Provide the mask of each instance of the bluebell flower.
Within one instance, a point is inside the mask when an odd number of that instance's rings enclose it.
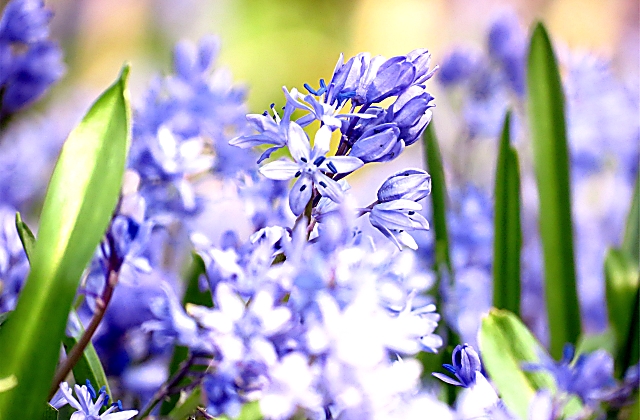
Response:
[[[520,25],[516,14],[505,14],[494,21],[491,26],[488,37],[488,48],[490,56],[499,63],[505,75],[507,80],[514,92],[521,96],[525,94],[525,58],[527,50],[527,39],[525,30]]]
[[[615,388],[615,382],[613,378],[613,359],[606,351],[600,350],[587,354],[581,354],[574,360],[575,353],[572,344],[566,344],[563,351],[563,357],[558,363],[545,354],[544,354],[540,363],[525,363],[525,368],[529,370],[544,370],[551,374],[555,379],[558,389],[564,392],[578,396],[585,405],[592,406],[605,399],[609,392]]]
[[[375,204],[369,213],[369,219],[372,225],[375,227],[396,245],[401,250],[403,245],[413,249],[418,249],[417,244],[413,238],[407,231],[420,230],[429,230],[429,222],[419,213],[422,209],[422,206],[414,201],[405,199],[396,200],[385,202]]]
[[[71,417],[74,420],[127,420],[132,418],[138,414],[138,410],[115,411],[119,409],[119,404],[114,403],[101,414],[100,411],[105,403],[106,393],[100,392],[95,403],[89,389],[84,385],[75,385],[74,389],[76,397],[73,396],[71,390],[66,382],[60,383],[60,389],[65,400],[72,408],[76,410]],[[58,401],[56,405],[60,407],[62,402]]]
[[[49,29],[48,25],[53,15],[52,12],[44,7],[44,1],[40,0],[13,0],[8,2],[4,9],[2,17],[0,19],[0,39],[10,42],[18,42],[24,44],[32,43],[46,39],[49,35]]]
[[[339,113],[342,107],[340,103],[331,104],[325,103],[318,100],[315,95],[310,94],[306,95],[301,94],[294,88],[289,92],[284,86],[283,88],[288,106],[310,112],[296,121],[302,128],[316,120],[329,127],[332,131],[341,128],[345,120],[353,118],[374,118],[374,115],[359,113]],[[324,84],[323,79],[320,83]]]
[[[457,345],[454,350],[452,356],[452,364],[445,364],[443,365],[450,373],[454,375],[456,379],[453,379],[441,373],[432,373],[432,375],[449,384],[466,388],[472,387],[476,382],[478,373],[481,374],[482,366],[479,356],[473,348],[466,344],[461,345]]]
[[[431,120],[432,112],[428,109],[434,106],[431,102],[434,98],[427,92],[423,86],[413,85],[407,89],[398,97],[394,103],[388,110],[385,117],[387,122],[392,122],[396,124],[400,130],[399,138],[404,141],[406,147],[416,142],[421,136],[424,130]]]
[[[461,49],[456,49],[447,56],[445,58],[440,65],[438,73],[438,81],[445,87],[447,87],[460,84],[469,80],[476,68],[476,62],[479,58],[472,51],[468,51]]]
[[[386,202],[400,199],[404,199],[414,201],[419,201],[428,195],[431,190],[431,177],[426,171],[418,169],[408,169],[396,173],[392,175],[382,184],[378,190],[377,195],[379,202]]]
[[[239,172],[253,167],[255,160],[253,153],[228,145],[229,138],[246,133],[246,121],[245,88],[232,84],[228,73],[214,67],[217,50],[217,40],[213,37],[203,37],[196,46],[188,43],[181,43],[176,46],[174,60],[174,73],[151,84],[143,106],[134,114],[133,139],[129,156],[128,166],[140,174],[140,194],[146,199],[149,216],[159,215],[171,222],[184,222],[202,211],[204,198],[195,193],[194,184],[198,178],[213,173],[223,178],[234,176]]]
[[[291,115],[295,109],[294,104],[287,100],[284,110],[282,118],[277,113],[274,106],[272,106],[273,117],[269,116],[268,112],[261,114],[249,114],[246,116],[248,123],[259,133],[255,134],[247,134],[236,137],[229,141],[230,145],[242,148],[248,148],[263,145],[272,145],[262,153],[258,160],[259,163],[268,158],[274,151],[287,145],[289,126]]]
[[[404,149],[405,145],[404,141],[400,138],[400,128],[394,123],[382,123],[384,124],[374,125],[365,130],[362,134],[353,144],[350,155],[358,158],[366,163],[375,162],[383,162],[391,160],[398,156]]]
[[[48,40],[49,34],[49,22],[53,13],[44,7],[44,2],[40,0],[12,0],[7,4],[0,19],[0,87],[3,92],[0,98],[0,120],[24,107],[38,98],[56,81],[64,74],[64,66],[62,62],[62,54],[57,44]]]
[[[314,371],[314,367],[309,365],[306,355],[296,352],[292,352],[283,357],[270,371],[270,378],[269,383],[265,388],[260,404],[261,413],[268,418],[279,419],[288,419],[301,407],[308,411],[317,412],[322,408],[322,396],[318,393],[316,384],[317,376]]]
[[[276,180],[285,180],[297,177],[289,196],[289,202],[292,212],[296,215],[302,214],[306,205],[311,198],[315,187],[322,196],[329,197],[332,201],[340,202],[342,198],[342,191],[336,181],[328,177],[325,172],[333,174],[343,174],[352,172],[362,166],[363,162],[356,157],[344,156],[326,157],[329,147],[331,131],[326,125],[317,130],[312,150],[306,134],[298,124],[291,122],[289,130],[288,146],[294,161],[280,160],[268,163],[260,168],[260,172],[268,178]]]

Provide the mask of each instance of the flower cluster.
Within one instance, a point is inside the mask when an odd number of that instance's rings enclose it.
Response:
[[[0,121],[4,120],[7,116],[19,110],[38,98],[56,81],[61,77],[64,71],[64,66],[62,62],[62,54],[57,44],[49,39],[49,22],[52,16],[52,12],[45,8],[43,0],[12,0],[5,7],[0,20],[0,92]]]
[[[417,272],[415,255],[374,248],[368,241],[357,241],[348,245],[335,245],[330,252],[322,242],[306,242],[306,229],[297,229],[290,236],[287,231],[268,228],[256,233],[249,242],[238,247],[218,248],[206,243],[199,234],[194,238],[206,265],[206,277],[213,296],[213,308],[189,305],[186,312],[196,321],[189,322],[178,304],[161,312],[164,317],[147,324],[149,330],[167,337],[173,337],[199,355],[211,357],[203,383],[209,413],[235,415],[244,401],[259,400],[262,413],[269,418],[288,418],[299,410],[309,414],[332,413],[333,417],[358,418],[364,414],[383,416],[398,408],[401,401],[408,403],[416,397],[421,365],[411,357],[422,351],[434,352],[443,342],[434,332],[439,319],[434,306],[423,293],[433,284],[431,278]]]

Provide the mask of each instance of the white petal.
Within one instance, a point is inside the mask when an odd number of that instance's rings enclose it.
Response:
[[[337,156],[328,158],[321,164],[321,169],[334,173],[339,173],[339,174],[352,172],[358,169],[364,165],[363,161],[356,157],[348,156]]]
[[[300,125],[292,121],[289,126],[288,137],[288,147],[292,156],[296,162],[300,162],[303,158],[308,161],[310,158],[310,145],[308,137]]]
[[[157,137],[160,147],[167,157],[172,157],[176,156],[177,152],[177,142],[172,132],[165,126],[161,126],[158,130]]]
[[[321,156],[325,156],[329,151],[332,132],[330,128],[326,124],[325,126],[320,127],[316,133],[314,140],[314,158]]]
[[[260,173],[261,173],[266,177],[270,179],[277,180],[287,180],[293,178],[300,169],[299,165],[293,162],[285,160],[278,160],[266,164],[259,169]]]

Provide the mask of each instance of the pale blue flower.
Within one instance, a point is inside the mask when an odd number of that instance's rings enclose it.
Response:
[[[378,190],[377,196],[379,202],[387,202],[400,199],[404,199],[414,201],[418,201],[429,195],[431,188],[431,177],[426,171],[418,169],[408,169],[396,173],[390,176],[381,186]]]
[[[105,402],[106,393],[101,392],[94,403],[89,389],[85,385],[81,386],[75,385],[74,389],[77,399],[73,396],[71,390],[66,382],[60,383],[60,389],[67,403],[76,410],[71,416],[71,420],[127,420],[132,418],[138,414],[138,410],[130,410],[113,412],[119,408],[118,404],[114,404],[101,414],[99,413]],[[60,401],[57,405],[60,407]]]
[[[326,157],[330,145],[331,131],[329,127],[323,126],[317,131],[312,150],[307,135],[297,123],[293,122],[289,125],[288,147],[294,161],[280,160],[268,163],[260,168],[260,172],[268,178],[276,180],[285,180],[297,177],[289,196],[289,202],[292,212],[296,215],[302,214],[306,205],[311,198],[314,186],[321,195],[329,198],[333,201],[338,202],[342,201],[342,190],[336,181],[328,177],[324,172],[335,174],[343,174],[352,172],[362,166],[363,162],[359,158],[348,156],[342,156]]]
[[[405,199],[400,199],[391,201],[375,204],[369,213],[369,219],[372,225],[385,235],[389,239],[401,250],[403,245],[416,250],[418,247],[416,241],[406,231],[423,230],[429,230],[429,222],[419,213],[422,209],[421,205],[414,201]]]

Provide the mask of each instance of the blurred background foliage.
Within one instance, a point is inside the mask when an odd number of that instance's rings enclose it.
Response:
[[[507,10],[514,11],[527,26],[535,19],[544,19],[554,39],[573,49],[585,49],[611,61],[618,72],[637,82],[639,62],[638,36],[640,15],[638,0],[347,0],[85,0],[49,0],[45,3],[54,10],[52,38],[61,40],[68,69],[63,80],[47,98],[52,100],[78,84],[95,93],[109,83],[124,61],[132,62],[132,95],[134,103],[140,101],[150,75],[169,71],[172,46],[181,39],[195,41],[204,34],[217,34],[221,41],[220,64],[230,69],[234,79],[249,86],[249,104],[252,111],[261,112],[272,102],[281,100],[281,85],[302,87],[304,81],[316,86],[319,78],[329,76],[340,53],[348,57],[362,51],[389,56],[404,54],[414,48],[423,47],[429,48],[437,65],[455,45],[483,46],[488,25],[496,15]],[[439,91],[431,84],[437,100]],[[1,7],[7,0],[0,0]]]

